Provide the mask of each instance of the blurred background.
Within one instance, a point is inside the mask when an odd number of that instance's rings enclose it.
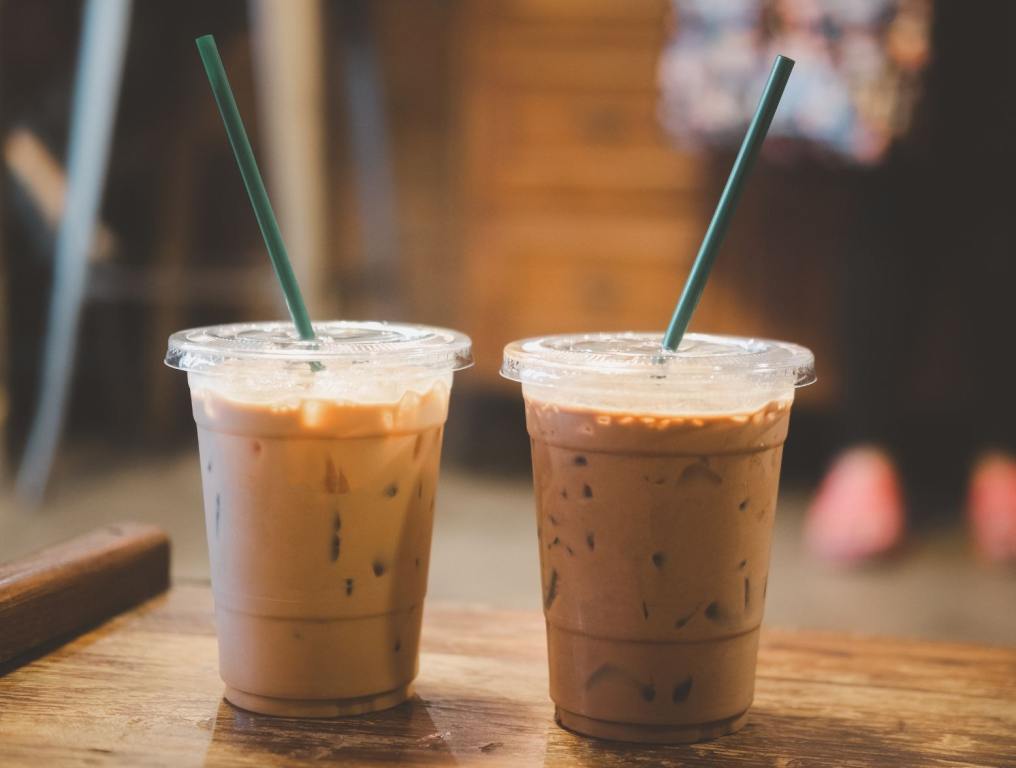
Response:
[[[518,387],[497,377],[501,349],[510,339],[552,332],[664,328],[776,51],[797,58],[798,66],[692,325],[693,330],[784,338],[814,349],[820,382],[800,392],[786,455],[766,620],[775,625],[831,628],[1011,644],[1016,642],[1016,574],[985,562],[972,479],[985,455],[1002,463],[995,541],[1016,537],[1016,522],[1006,529],[1006,468],[1012,472],[1016,236],[1013,231],[1016,116],[1016,5],[1000,0],[974,4],[899,0],[625,0],[237,0],[130,3],[125,0],[0,0],[0,135],[4,161],[0,201],[0,473],[0,561],[115,519],[153,520],[173,535],[175,579],[207,579],[199,474],[185,377],[162,366],[167,335],[183,327],[286,315],[194,44],[195,36],[215,34],[313,316],[405,320],[452,326],[473,336],[477,366],[457,377],[448,427],[431,576],[432,597],[538,608],[540,594],[527,439]],[[828,466],[851,445],[879,445],[891,479],[867,495],[840,491],[837,507],[891,508],[873,522],[861,512],[854,529],[882,528],[884,537],[845,565],[822,556],[823,507],[811,502]]]

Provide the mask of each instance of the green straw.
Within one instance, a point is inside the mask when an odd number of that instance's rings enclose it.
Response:
[[[315,339],[315,334],[284,244],[280,229],[272,208],[213,36],[205,35],[196,39],[196,44],[238,165],[275,272],[284,294],[291,317],[301,338],[306,340]]]
[[[699,301],[717,253],[727,230],[745,181],[764,140],[795,62],[779,54],[775,60],[755,113],[749,126],[694,263],[663,340],[664,350],[676,351],[686,331],[692,315]]]

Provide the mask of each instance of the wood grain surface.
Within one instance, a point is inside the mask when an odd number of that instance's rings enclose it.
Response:
[[[41,658],[1,669],[0,686],[0,765],[251,766],[445,764],[472,765],[739,766],[1016,766],[1016,649],[927,643],[807,632],[764,630],[755,703],[748,726],[740,733],[701,745],[647,748],[593,741],[564,732],[552,722],[552,705],[548,699],[543,620],[540,614],[430,605],[426,611],[418,695],[406,705],[376,715],[332,721],[270,719],[236,710],[221,699],[210,591],[206,585],[184,584]]]
[[[124,523],[105,527],[0,566],[0,663],[42,644],[56,641],[74,632],[80,631],[165,590],[169,584],[169,538],[157,526],[135,523]]]

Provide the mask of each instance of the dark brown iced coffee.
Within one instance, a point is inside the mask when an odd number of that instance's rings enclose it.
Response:
[[[581,733],[611,739],[652,742],[695,741],[732,732],[744,724],[753,695],[755,663],[765,595],[782,448],[787,433],[794,383],[801,378],[731,371],[710,381],[699,373],[730,348],[723,340],[693,338],[701,355],[691,363],[631,362],[631,348],[622,365],[636,367],[626,381],[615,366],[602,375],[604,348],[595,345],[596,375],[564,374],[562,357],[578,356],[575,366],[588,365],[589,351],[578,336],[580,350],[557,347],[553,369],[517,353],[524,369],[537,367],[541,379],[523,383],[532,452],[552,698],[559,724]],[[618,346],[638,349],[641,342],[613,337]]]
[[[732,731],[741,724],[752,699],[758,630],[761,623],[782,448],[788,427],[789,403],[773,403],[752,414],[685,419],[564,408],[530,399],[526,407],[538,504],[538,525],[551,672],[551,692],[560,722],[569,728],[610,738],[691,740]]]

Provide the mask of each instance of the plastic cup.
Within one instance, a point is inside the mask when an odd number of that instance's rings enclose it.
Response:
[[[418,667],[418,645],[427,576],[440,451],[453,372],[471,364],[469,338],[441,328],[368,322],[315,323],[316,339],[304,342],[288,323],[247,323],[186,330],[170,336],[166,363],[187,372],[199,442],[205,513],[219,647],[219,666],[227,700],[242,708],[271,715],[317,717],[359,714],[395,706],[408,698]]]
[[[814,381],[812,353],[783,342],[688,334],[677,353],[661,353],[660,334],[606,333],[541,337],[508,344],[501,374],[522,384],[531,442],[552,699],[558,724],[579,733],[607,739],[663,743],[698,741],[735,731],[744,724],[753,696],[758,639],[764,604],[781,457],[795,388]]]

